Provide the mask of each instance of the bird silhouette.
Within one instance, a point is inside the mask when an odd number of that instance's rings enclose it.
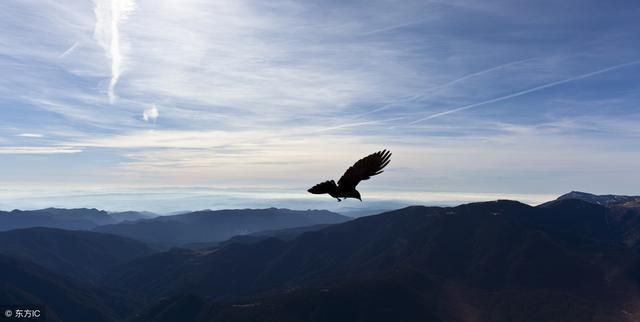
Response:
[[[384,168],[390,161],[391,152],[386,149],[372,154],[359,160],[352,166],[348,168],[336,184],[334,180],[325,181],[314,186],[307,191],[313,194],[323,194],[327,193],[331,196],[339,201],[348,198],[354,198],[362,201],[359,191],[355,189],[359,182],[363,180],[367,180],[371,177],[382,173]]]

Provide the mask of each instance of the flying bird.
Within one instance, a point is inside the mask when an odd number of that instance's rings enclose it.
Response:
[[[314,186],[307,191],[313,194],[323,194],[327,193],[332,197],[340,201],[347,198],[354,198],[362,201],[359,191],[355,189],[359,182],[363,180],[367,180],[371,177],[382,173],[384,168],[390,161],[391,152],[386,149],[372,154],[357,161],[353,166],[349,167],[336,184],[334,180],[325,181]]]

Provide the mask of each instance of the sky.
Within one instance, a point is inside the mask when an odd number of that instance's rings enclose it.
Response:
[[[150,210],[165,213],[184,210],[280,206],[294,208],[354,209],[412,204],[442,204],[508,198],[535,204],[572,190],[600,193],[639,194],[640,125],[640,2],[633,0],[538,0],[358,1],[148,0],[2,0],[0,8],[0,209],[56,207],[95,207],[110,210]],[[338,179],[345,169],[360,158],[386,148],[394,153],[385,173],[359,185],[364,202],[349,200],[339,204],[332,198],[307,194],[306,189],[323,180]]]

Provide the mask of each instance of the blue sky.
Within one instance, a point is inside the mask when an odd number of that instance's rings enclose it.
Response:
[[[0,179],[0,209],[29,208],[44,206],[90,206],[115,210],[144,209],[167,212],[187,209],[266,206],[270,205],[337,209],[336,201],[306,194],[307,187],[326,179],[337,179],[353,161],[386,147],[395,153],[386,173],[360,185],[366,205],[451,203],[505,197],[535,203],[574,189],[600,193],[639,194],[640,125],[640,4],[636,1],[470,1],[356,1],[54,0],[8,0],[0,2]],[[341,207],[363,207],[352,203]]]

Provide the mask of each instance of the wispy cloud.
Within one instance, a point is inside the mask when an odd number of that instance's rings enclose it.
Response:
[[[143,117],[144,121],[150,121],[155,122],[159,115],[159,112],[157,107],[156,104],[151,104],[148,108],[143,111]]]
[[[531,1],[514,3],[506,0],[470,1],[379,0],[339,2],[161,0],[157,1],[93,0],[0,1],[0,66],[5,76],[0,79],[0,146],[10,157],[0,158],[0,177],[17,185],[59,182],[60,178],[76,183],[173,186],[216,184],[241,188],[258,186],[301,191],[308,183],[339,175],[354,159],[385,147],[394,151],[394,161],[385,175],[363,186],[398,192],[393,198],[425,191],[454,191],[474,193],[555,193],[577,188],[604,192],[611,187],[630,193],[637,188],[638,130],[640,92],[637,69],[621,67],[584,73],[614,62],[638,60],[640,48],[634,38],[640,28],[631,5],[607,6],[596,0],[569,0],[550,5]],[[475,113],[455,113],[513,99],[512,108],[498,110],[487,108]],[[19,170],[28,166],[39,169],[38,174]],[[590,80],[559,87],[584,77]],[[605,77],[590,77],[616,69]],[[17,136],[21,133],[45,136]],[[547,90],[557,86],[562,92]]]
[[[520,64],[522,64],[533,60],[536,58],[528,58],[526,59],[518,60],[498,65],[493,67],[469,74],[463,76],[439,85],[434,86],[419,93],[403,99],[386,104],[381,107],[355,117],[358,118],[373,114],[407,102],[416,101],[427,98],[429,95],[433,95],[439,91],[455,85],[458,83],[496,71]]]
[[[44,137],[44,135],[35,133],[22,133],[15,135],[19,137],[34,138],[40,138]]]
[[[111,104],[116,99],[115,88],[122,73],[123,55],[121,47],[121,31],[120,25],[129,15],[135,9],[136,5],[134,0],[94,0],[95,4],[94,12],[96,20],[94,36],[101,46],[105,49],[107,56],[111,61],[111,78],[108,88],[108,94]]]
[[[80,149],[68,148],[62,147],[58,148],[54,147],[36,147],[31,146],[27,147],[0,147],[0,154],[62,154],[79,153],[83,151]]]
[[[379,120],[368,121],[348,123],[334,126],[311,130],[309,133],[327,132],[330,131],[349,128],[356,127],[364,126],[373,125],[402,120],[406,119],[406,117],[397,117],[393,118]]]
[[[633,61],[608,67],[606,68],[557,81],[545,84],[510,94],[479,102],[466,105],[460,107],[437,113],[418,119],[409,123],[410,125],[419,123],[428,120],[455,113],[459,112],[480,106],[498,102],[506,100],[542,90],[556,86],[583,79],[634,65],[640,64],[640,60],[638,61]]]
[[[368,191],[365,205],[355,205],[308,198],[306,194],[291,190],[267,189],[239,189],[214,187],[183,188],[172,186],[144,187],[135,189],[118,187],[75,186],[72,190],[58,191],[36,187],[27,189],[4,191],[0,190],[0,210],[23,209],[39,209],[47,207],[65,207],[69,208],[92,207],[114,211],[136,210],[151,211],[162,214],[178,211],[208,209],[231,209],[246,208],[249,203],[257,208],[278,207],[297,209],[328,209],[334,211],[348,211],[363,207],[371,209],[394,209],[412,204],[443,205],[455,205],[465,202],[470,202],[503,199],[514,199],[534,205],[554,199],[557,195],[543,194],[477,193],[443,192],[418,192],[400,193],[392,191]],[[264,194],[267,190],[271,194]]]

